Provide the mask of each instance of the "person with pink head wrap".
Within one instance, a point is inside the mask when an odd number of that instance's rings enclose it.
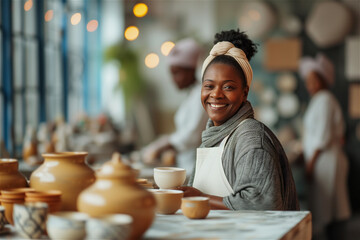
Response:
[[[192,172],[195,161],[196,148],[201,144],[201,133],[205,128],[208,117],[202,107],[200,99],[201,85],[196,76],[197,67],[202,50],[198,43],[193,38],[186,38],[177,42],[167,57],[167,60],[173,81],[179,90],[187,91],[187,98],[183,101],[175,114],[174,120],[176,129],[173,133],[163,136],[146,146],[143,152],[143,159],[145,163],[155,163],[160,159],[164,159],[165,154],[172,150],[176,152],[176,165],[186,169],[189,176]]]
[[[313,220],[313,228],[314,236],[319,236],[325,234],[326,229],[329,239],[341,239],[343,235],[339,229],[335,230],[338,235],[334,235],[334,222],[338,222],[336,226],[343,226],[339,222],[348,219],[351,213],[347,188],[348,166],[348,160],[343,150],[343,141],[345,129],[345,124],[340,105],[328,88],[334,84],[335,69],[333,64],[324,54],[320,53],[314,58],[306,56],[300,60],[299,69],[299,73],[304,81],[311,98],[307,109],[304,116],[303,150],[306,166],[306,174],[309,184],[309,207],[312,212]]]

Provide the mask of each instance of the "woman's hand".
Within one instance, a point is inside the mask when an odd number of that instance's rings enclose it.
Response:
[[[182,190],[184,193],[184,197],[200,196],[204,196],[206,195],[199,190],[193,187],[185,186],[181,186],[183,187],[177,187],[176,190]]]

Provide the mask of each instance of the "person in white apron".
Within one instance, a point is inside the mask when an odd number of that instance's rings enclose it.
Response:
[[[299,210],[295,186],[287,158],[281,145],[273,133],[262,123],[254,119],[254,113],[251,105],[247,98],[253,75],[249,61],[257,50],[255,44],[241,31],[229,30],[215,35],[215,44],[203,64],[202,77],[201,102],[210,119],[205,130],[202,134],[202,144],[197,150],[196,166],[194,173],[189,181],[190,186],[178,187],[184,191],[184,196],[209,196],[212,209],[225,209],[238,210],[242,209],[265,210]]]
[[[351,212],[347,187],[348,167],[348,160],[342,148],[345,128],[345,123],[343,118],[341,109],[338,102],[328,89],[334,82],[334,66],[326,56],[322,54],[318,54],[316,58],[304,57],[301,59],[299,69],[301,77],[306,81],[306,86],[311,98],[304,117],[304,127],[303,146],[307,177],[309,181],[309,207],[312,213],[313,219],[313,228],[314,236],[319,236],[324,235],[326,226],[335,226],[332,222],[344,221],[350,217]],[[328,229],[331,236],[335,239],[340,239],[334,235],[333,229]]]
[[[176,166],[187,169],[186,170],[189,175],[192,172],[195,161],[196,148],[201,144],[201,132],[205,129],[206,123],[208,118],[199,100],[200,96],[201,85],[196,76],[196,69],[201,52],[201,48],[194,39],[186,38],[177,42],[166,58],[173,80],[179,90],[187,91],[187,96],[178,108],[174,117],[175,131],[169,134],[162,136],[149,144],[143,149],[142,154],[145,163],[157,164],[156,160],[160,159],[163,153],[170,149],[176,151]]]

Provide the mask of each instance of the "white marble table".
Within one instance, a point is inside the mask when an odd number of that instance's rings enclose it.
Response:
[[[180,210],[174,215],[157,215],[154,222],[151,227],[144,235],[144,239],[148,240],[163,239],[240,239],[244,240],[249,239],[262,239],[270,240],[274,239],[289,240],[310,240],[312,231],[311,214],[309,211],[225,211],[221,210],[211,211],[206,219],[198,220],[191,220],[185,217]]]

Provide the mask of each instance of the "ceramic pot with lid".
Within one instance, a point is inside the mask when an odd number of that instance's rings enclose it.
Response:
[[[151,225],[154,219],[155,215],[156,200],[152,194],[136,182],[136,172],[129,166],[123,163],[119,153],[114,153],[111,160],[105,163],[96,173],[96,179],[95,183],[83,191],[79,196],[77,204],[79,211],[86,213],[93,217],[99,217],[105,214],[109,214],[118,213],[131,215],[133,219],[133,227],[130,235],[130,239],[139,239]]]
[[[17,188],[28,187],[28,183],[25,176],[22,175],[18,170],[18,160],[14,159],[6,159],[2,158],[4,159],[0,159],[0,190],[4,190],[12,188]]]
[[[77,197],[83,190],[95,182],[95,175],[93,170],[85,163],[86,152],[62,152],[58,153],[51,153],[41,154],[44,158],[44,163],[30,175],[30,186],[38,191],[44,191],[57,190],[62,192],[61,201],[61,210],[66,211],[76,211]]]

